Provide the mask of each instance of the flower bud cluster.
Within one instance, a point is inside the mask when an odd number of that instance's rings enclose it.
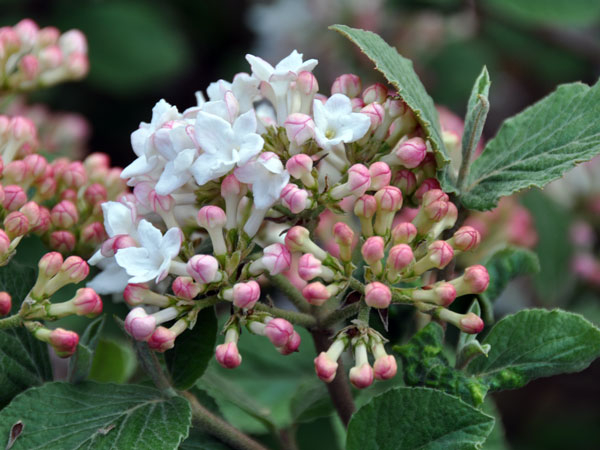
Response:
[[[2,68],[0,78],[0,89],[12,91],[30,90],[38,87],[53,85],[63,81],[79,79],[87,74],[89,67],[86,37],[78,30],[71,30],[61,34],[57,28],[53,27],[40,28],[32,19],[24,19],[12,27],[8,26],[0,27],[0,67]]]

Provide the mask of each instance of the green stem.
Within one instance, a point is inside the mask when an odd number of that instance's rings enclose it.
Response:
[[[23,319],[20,315],[16,314],[3,319],[0,319],[0,329],[15,328],[21,326],[23,323]]]
[[[360,302],[355,302],[341,309],[333,311],[328,315],[322,319],[320,323],[322,327],[326,328],[351,317],[355,315],[359,312]]]
[[[368,325],[369,323],[370,309],[371,309],[362,299],[359,303],[358,319]]]
[[[225,443],[239,450],[267,450],[267,448],[232,426],[219,417],[212,413],[201,404],[194,395],[189,392],[185,391],[181,393],[189,402],[192,410],[193,417],[197,424],[208,433],[216,437]]]
[[[361,293],[364,293],[364,284],[352,277],[351,276],[348,280],[349,285],[352,289]]]
[[[274,276],[270,276],[269,278],[276,287],[283,292],[296,308],[300,311],[306,313],[310,312],[310,306],[299,290],[294,286],[291,283],[287,278],[282,275],[276,275]]]
[[[277,317],[285,319],[294,324],[302,326],[306,328],[310,328],[314,327],[317,323],[316,319],[312,315],[300,312],[292,311],[266,305],[261,303],[257,303],[254,307],[254,309],[260,311],[267,312]]]

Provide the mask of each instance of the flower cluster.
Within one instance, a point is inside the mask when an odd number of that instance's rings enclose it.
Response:
[[[134,192],[117,202],[103,203],[107,239],[90,261],[106,268],[92,283],[103,292],[124,290],[125,301],[133,308],[125,320],[125,329],[157,351],[169,350],[180,333],[194,326],[199,310],[220,302],[232,302],[232,313],[224,328],[225,341],[215,349],[218,362],[229,369],[242,363],[237,344],[243,329],[268,338],[282,355],[296,351],[301,341],[291,322],[313,327],[311,320],[334,324],[358,314],[358,319],[339,332],[330,350],[315,359],[317,374],[326,381],[332,381],[339,355],[348,347],[355,353],[356,366],[350,371],[353,384],[360,388],[370,385],[374,377],[388,379],[396,373],[395,359],[384,352],[385,338],[368,326],[369,309],[386,309],[393,303],[404,303],[472,334],[484,328],[479,316],[455,313],[447,308],[457,296],[484,292],[490,279],[484,266],[467,267],[463,275],[454,278],[449,267],[455,255],[476,248],[481,237],[473,227],[461,227],[444,239],[441,235],[454,227],[458,212],[435,178],[437,167],[434,154],[411,110],[381,83],[363,88],[360,78],[349,73],[336,78],[329,97],[319,93],[318,83],[311,71],[318,64],[295,51],[274,66],[257,57],[246,55],[252,73],[240,73],[230,82],[220,80],[207,87],[208,100],[197,92],[198,105],[182,112],[162,99],[154,107],[151,120],[132,133],[131,142],[137,158],[121,173]],[[280,286],[301,313],[294,314],[259,301],[264,281]],[[361,301],[345,306],[342,301],[350,291],[361,293]],[[375,357],[375,371],[368,363],[369,350]]]
[[[67,80],[81,79],[88,72],[89,64],[87,53],[87,42],[84,35],[79,30],[71,30],[61,34],[57,28],[53,27],[40,28],[32,19],[25,19],[12,27],[6,26],[0,28],[0,90],[9,91],[16,91],[29,90],[42,86],[48,86]]]

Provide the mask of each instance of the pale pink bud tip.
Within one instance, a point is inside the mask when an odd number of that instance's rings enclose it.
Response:
[[[313,255],[308,253],[301,256],[299,260],[298,267],[298,274],[302,279],[307,281],[319,276],[321,272],[322,262]]]
[[[294,331],[284,346],[278,348],[278,351],[283,355],[288,355],[292,353],[297,352],[301,342],[301,338],[299,334],[295,331]]]
[[[235,342],[229,342],[217,346],[216,349],[215,355],[218,362],[222,367],[229,369],[233,369],[237,367],[242,363],[242,359]]]
[[[436,268],[440,269],[445,267],[452,260],[454,256],[454,252],[452,248],[449,244],[444,241],[436,241],[431,244],[428,249],[430,256],[430,260],[432,261]]]
[[[200,286],[197,285],[192,278],[188,277],[179,276],[173,281],[172,286],[173,291],[176,296],[189,300],[194,299],[200,292]]]
[[[210,255],[195,255],[187,262],[187,273],[200,283],[207,284],[215,281],[217,274],[219,265],[217,259]]]
[[[131,306],[137,306],[145,302],[144,301],[145,295],[149,292],[149,288],[144,284],[128,284],[125,289],[123,294],[125,302]]]
[[[314,282],[307,285],[302,289],[302,293],[304,297],[310,304],[314,305],[319,306],[326,302],[330,298],[330,294],[326,286],[319,282]]]
[[[323,381],[329,384],[335,377],[338,366],[337,362],[332,360],[327,354],[326,352],[321,352],[314,360],[315,370],[318,377]]]
[[[233,287],[233,301],[234,305],[240,308],[244,308],[249,309],[253,308],[256,303],[260,297],[260,286],[256,281],[252,280],[244,283],[236,283]]]
[[[385,186],[376,192],[375,197],[378,206],[381,210],[385,211],[394,212],[399,210],[402,206],[403,201],[402,194],[401,190],[396,187],[392,186]]]
[[[298,179],[305,175],[309,174],[312,170],[313,166],[313,162],[309,155],[303,154],[298,154],[289,159],[286,164],[286,168],[292,177]]]
[[[375,162],[369,167],[369,171],[371,176],[371,184],[370,188],[376,190],[380,189],[386,186],[390,183],[392,173],[390,167],[384,162]]]
[[[219,207],[215,206],[205,206],[199,210],[197,217],[198,223],[200,226],[206,229],[223,228],[225,225],[227,220],[225,212]]]
[[[362,195],[356,202],[354,206],[354,212],[358,217],[369,218],[373,217],[377,209],[377,202],[374,196],[368,195]]]
[[[418,136],[407,140],[400,144],[395,151],[395,154],[401,164],[407,168],[416,168],[424,159],[427,151],[427,147],[424,140]]]
[[[484,327],[484,323],[482,319],[474,313],[470,312],[465,315],[459,322],[459,326],[461,330],[467,333],[472,334],[476,334],[481,332]]]
[[[61,271],[63,272],[68,276],[70,281],[75,284],[81,282],[88,276],[89,272],[89,267],[86,261],[81,258],[77,256],[71,256],[65,259],[61,267]]]
[[[377,358],[373,366],[375,379],[383,380],[387,380],[392,378],[396,375],[397,371],[397,363],[395,358],[391,355],[388,355]]]
[[[53,348],[58,357],[65,358],[75,354],[79,340],[78,334],[72,331],[61,329],[63,328],[58,328],[50,332],[49,343]]]
[[[454,235],[454,240],[455,248],[462,251],[467,251],[472,249],[478,246],[480,242],[481,238],[480,234],[475,228],[468,226],[464,226],[459,228]]]
[[[2,316],[6,315],[11,311],[12,305],[12,299],[9,293],[4,291],[0,293],[0,316]]]
[[[81,316],[94,317],[102,312],[103,306],[100,296],[91,288],[79,288],[73,302],[77,315]]]
[[[377,262],[381,261],[384,256],[385,248],[385,244],[383,238],[379,236],[372,236],[367,239],[363,245],[361,249],[361,253],[366,263],[370,265],[376,264]]]
[[[366,363],[359,367],[353,367],[350,371],[350,381],[355,387],[359,389],[363,389],[369,386],[373,383],[374,376],[373,369],[368,363]]]
[[[389,307],[392,298],[392,294],[390,288],[386,285],[380,282],[373,282],[366,285],[365,290],[365,301],[367,305],[374,308],[383,309]]]
[[[149,348],[159,352],[164,352],[174,347],[174,344],[176,337],[175,333],[163,326],[159,326],[152,334],[148,340],[148,344]]]
[[[306,114],[298,113],[294,113],[289,116],[284,123],[288,138],[297,145],[301,145],[314,137],[315,133],[315,124],[312,118]]]
[[[474,265],[466,269],[463,278],[464,282],[470,286],[472,293],[476,293],[476,294],[484,292],[487,288],[490,280],[488,271],[484,266],[480,265]]]
[[[348,185],[352,195],[359,197],[363,195],[369,189],[371,181],[371,175],[368,168],[361,164],[355,164],[348,169]]]
[[[347,246],[351,246],[353,242],[354,236],[354,231],[345,223],[341,222],[337,222],[333,228],[334,238],[336,242],[340,245]]]
[[[264,248],[262,262],[271,275],[277,275],[289,269],[291,265],[291,254],[287,247],[278,243],[276,243]]]
[[[293,327],[291,323],[284,319],[276,318],[269,321],[266,326],[264,332],[268,339],[272,342],[275,347],[284,347],[292,335],[294,331]]]
[[[41,273],[43,273],[46,277],[50,278],[57,274],[60,270],[63,263],[63,259],[62,255],[58,252],[49,252],[44,255],[40,260],[38,264]]]
[[[308,229],[300,226],[294,226],[287,231],[285,238],[285,243],[287,248],[291,251],[301,251],[303,246],[310,238]]]
[[[435,288],[435,292],[438,297],[440,302],[442,306],[449,306],[456,298],[457,294],[456,289],[452,284],[448,283],[442,283]]]
[[[224,178],[221,184],[221,195],[224,197],[228,195],[234,195],[236,196],[242,194],[242,185],[232,173]]]
[[[409,245],[405,244],[399,244],[394,246],[390,249],[387,261],[387,265],[392,268],[396,271],[400,271],[410,265],[414,258],[414,255],[412,249]]]
[[[140,307],[136,307],[130,311],[125,320],[125,330],[135,339],[141,341],[145,341],[149,339],[156,327],[156,320],[153,316],[149,315]]]
[[[362,89],[362,83],[360,77],[354,74],[343,74],[336,78],[332,85],[331,90],[332,95],[338,93],[343,94],[351,98],[357,97],[361,93]]]

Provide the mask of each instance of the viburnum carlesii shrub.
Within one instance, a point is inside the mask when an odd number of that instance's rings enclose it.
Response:
[[[261,433],[240,419],[234,407],[255,418],[286,448],[295,448],[293,428],[335,410],[347,428],[347,449],[446,447],[479,448],[491,432],[495,419],[481,410],[488,392],[517,388],[538,377],[582,370],[600,355],[600,331],[580,316],[558,310],[524,310],[493,323],[493,303],[511,278],[535,268],[537,261],[530,251],[525,265],[522,250],[505,247],[486,260],[460,258],[485,248],[487,239],[505,242],[508,234],[487,232],[465,221],[472,212],[495,209],[500,199],[530,186],[543,186],[574,164],[600,153],[600,125],[596,119],[600,86],[567,85],[508,121],[480,152],[478,147],[488,108],[489,77],[485,68],[475,82],[461,130],[451,141],[441,128],[438,113],[409,62],[371,32],[335,26],[373,60],[391,85],[367,84],[354,74],[341,74],[330,87],[321,86],[312,72],[318,62],[295,51],[275,65],[247,54],[248,72],[211,83],[204,93],[196,93],[197,105],[182,111],[162,99],[130,138],[136,159],[119,174],[132,192],[93,179],[118,172],[104,169],[97,154],[80,167],[58,161],[49,165],[66,186],[48,212],[53,227],[47,242],[60,244],[52,234],[87,227],[102,211],[104,236],[88,261],[101,271],[67,303],[47,301],[68,280],[72,260],[54,252],[41,259],[38,280],[28,292],[19,313],[0,321],[2,329],[25,324],[38,339],[51,343],[60,355],[68,355],[75,340],[36,322],[75,314],[88,316],[100,311],[96,292],[121,294],[130,310],[120,324],[133,343],[141,368],[138,380],[150,379],[157,386],[49,383],[19,395],[0,414],[0,433],[29,449],[50,441],[64,448],[123,446],[177,448],[186,437],[191,446],[204,447],[208,437],[198,430],[189,433],[192,415],[199,427],[235,449],[266,448],[212,411],[222,407],[227,418],[246,431]],[[70,368],[73,382],[82,380],[99,332],[95,321],[86,331]],[[366,404],[356,412],[352,388],[365,389],[375,383],[404,383],[373,397],[374,388],[359,395]],[[6,221],[8,249],[23,226],[17,214]],[[11,297],[0,293],[0,312],[10,309]],[[57,414],[38,413],[46,399]],[[54,258],[61,263],[57,273],[49,268]],[[83,254],[86,239],[72,249]],[[92,179],[108,192],[87,186]],[[488,325],[484,339],[476,336]]]

